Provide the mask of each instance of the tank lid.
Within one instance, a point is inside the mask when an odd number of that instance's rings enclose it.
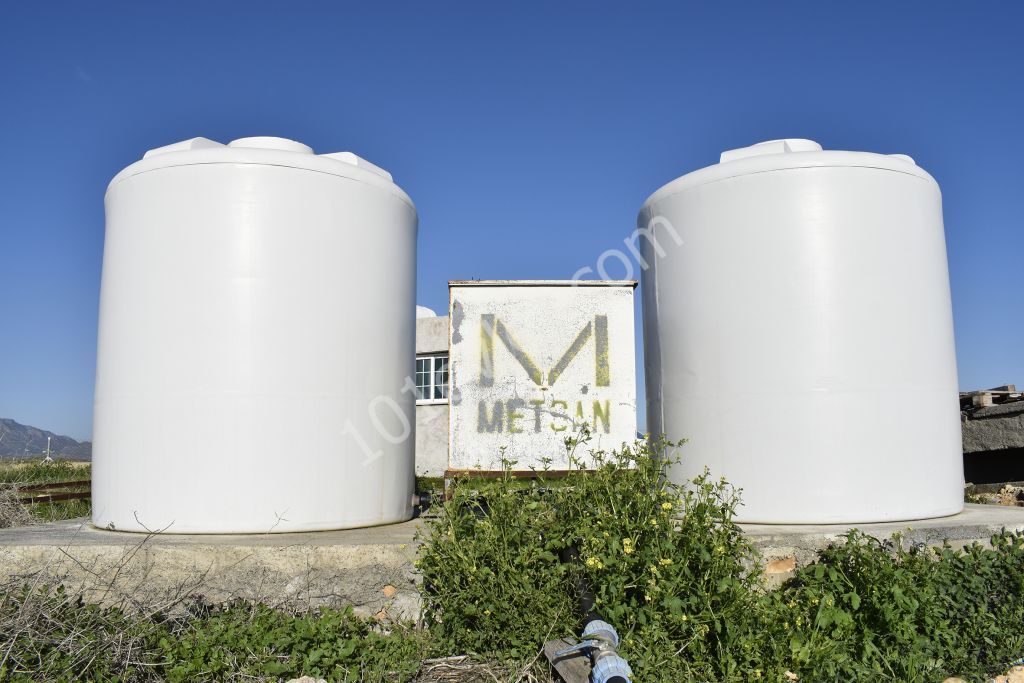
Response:
[[[108,191],[117,183],[136,175],[164,168],[205,164],[261,165],[287,167],[324,173],[358,181],[384,189],[396,195],[412,207],[412,201],[394,182],[389,172],[351,152],[337,152],[317,155],[311,147],[296,141],[281,137],[258,136],[235,139],[226,145],[203,137],[198,137],[148,150],[141,160],[130,165],[115,176],[108,187]]]
[[[819,143],[808,139],[790,138],[765,141],[750,146],[725,151],[720,154],[720,163],[691,172],[666,184],[650,196],[644,204],[644,208],[653,203],[673,194],[694,187],[730,178],[758,173],[804,168],[846,167],[855,168],[868,168],[903,173],[934,183],[934,179],[914,162],[912,157],[902,154],[884,154],[823,149]]]
[[[265,149],[287,151],[305,154],[313,154],[313,149],[305,144],[285,138],[264,136],[240,138],[229,142],[227,146],[234,148]]]
[[[748,147],[724,151],[720,156],[720,163],[724,163],[738,159],[771,154],[780,154],[809,151],[822,151],[821,145],[811,140],[803,139],[781,139],[757,143]]]

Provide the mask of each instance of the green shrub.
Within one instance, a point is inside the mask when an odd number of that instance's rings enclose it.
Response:
[[[583,577],[596,593],[596,611],[620,630],[624,651],[640,680],[685,680],[692,677],[715,678],[748,668],[757,652],[741,645],[755,636],[758,574],[745,568],[755,565],[753,551],[732,520],[738,500],[736,492],[723,481],[700,477],[684,490],[665,479],[663,460],[643,442],[614,453],[594,453],[594,472],[575,471],[557,482],[542,478],[526,483],[508,477],[494,481],[466,480],[456,483],[439,519],[431,525],[417,563],[424,577],[424,613],[438,652],[474,652],[488,657],[531,658],[548,638],[576,635],[580,626],[576,593],[576,580]],[[562,563],[559,552],[571,546],[579,549],[580,563]]]
[[[378,623],[343,609],[294,614],[260,605],[198,606],[186,617],[136,616],[87,604],[57,587],[25,587],[12,580],[0,594],[0,680],[111,681],[279,680],[306,675],[337,681],[430,681],[424,657],[470,654],[506,663],[504,671],[546,668],[539,650],[545,640],[579,633],[577,587],[582,580],[594,589],[597,612],[617,628],[637,681],[890,681],[932,683],[954,674],[978,682],[1005,671],[1024,651],[1024,534],[1004,532],[991,537],[991,547],[929,548],[910,545],[899,536],[883,542],[854,531],[820,554],[818,563],[800,568],[780,590],[764,590],[759,559],[732,519],[739,493],[723,481],[701,476],[681,489],[666,480],[660,450],[638,444],[614,453],[595,453],[596,471],[526,482],[510,478],[459,481],[427,529],[418,562],[423,578],[425,630]],[[579,551],[578,561],[563,563],[558,553],[572,546]]]
[[[961,551],[950,548],[906,547],[899,535],[885,542],[851,531],[843,542],[822,551],[817,564],[802,568],[782,590],[766,596],[764,613],[773,615],[776,629],[783,624],[776,641],[789,645],[781,652],[775,652],[776,669],[783,665],[802,674],[806,680],[877,680],[933,682],[954,674],[979,681],[1005,671],[1024,651],[1024,534],[1004,532],[993,536],[990,549],[974,544]]]
[[[0,462],[0,483],[26,485],[83,480],[89,480],[91,471],[91,463],[58,459],[49,461],[38,459],[30,460],[13,460]]]
[[[121,610],[82,603],[57,587],[24,588],[6,596],[0,608],[0,632],[3,642],[0,680],[27,681],[109,681],[280,680],[306,675],[336,681],[410,681],[420,668],[424,649],[423,634],[392,623],[387,631],[374,621],[356,616],[351,609],[326,609],[298,615],[260,605],[239,604],[198,610],[187,618],[171,619],[125,615]]]
[[[573,472],[565,480],[464,480],[456,483],[438,519],[428,529],[418,562],[424,578],[424,611],[434,650],[440,654],[471,652],[490,658],[520,660],[533,657],[546,639],[579,633],[575,580],[584,577],[597,595],[596,611],[617,628],[623,640],[621,649],[641,681],[853,680],[938,681],[953,674],[979,680],[1004,672],[1024,651],[1024,534],[1002,533],[993,537],[991,549],[976,544],[965,549],[905,547],[898,536],[884,543],[856,532],[821,553],[818,563],[803,568],[780,590],[764,591],[755,553],[732,521],[739,495],[723,481],[701,476],[682,489],[665,480],[660,452],[639,444],[611,454],[597,453],[594,473]],[[557,554],[569,545],[579,548],[580,562],[565,565]]]
[[[173,629],[157,638],[155,651],[163,665],[163,676],[170,681],[215,680],[237,678],[277,680],[309,676],[337,681],[383,681],[408,680],[419,668],[423,644],[418,634],[400,627],[384,633],[370,620],[356,617],[351,610],[326,609],[305,615],[293,615],[261,605],[249,606],[238,604]]]

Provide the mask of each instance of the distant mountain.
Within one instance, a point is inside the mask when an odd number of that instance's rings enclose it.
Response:
[[[50,439],[50,452],[53,457],[78,460],[91,460],[92,442],[79,442],[71,438],[22,424],[6,418],[0,418],[0,458],[40,456],[46,452],[48,436]]]

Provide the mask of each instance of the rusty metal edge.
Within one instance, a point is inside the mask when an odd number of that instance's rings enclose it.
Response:
[[[82,492],[54,493],[55,494],[39,494],[35,496],[23,497],[19,498],[19,503],[26,504],[45,503],[68,500],[83,499],[91,499],[91,491],[84,491]]]
[[[18,487],[18,491],[39,491],[43,490],[67,488],[86,486],[91,486],[91,480],[76,480],[78,481],[58,482],[36,484]]]

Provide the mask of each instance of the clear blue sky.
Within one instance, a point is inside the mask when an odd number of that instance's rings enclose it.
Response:
[[[626,237],[647,194],[685,172],[716,162],[720,151],[778,137],[809,137],[829,148],[910,154],[940,182],[943,193],[962,389],[1024,381],[1024,229],[1024,5],[1017,3],[665,3],[521,2],[486,11],[483,3],[75,3],[17,2],[0,11],[0,415],[79,438],[90,437],[97,311],[103,236],[103,195],[109,178],[148,149],[198,135],[222,141],[249,135],[276,135],[300,140],[322,152],[351,150],[390,170],[420,212],[418,302],[444,310],[448,278],[567,278]]]

